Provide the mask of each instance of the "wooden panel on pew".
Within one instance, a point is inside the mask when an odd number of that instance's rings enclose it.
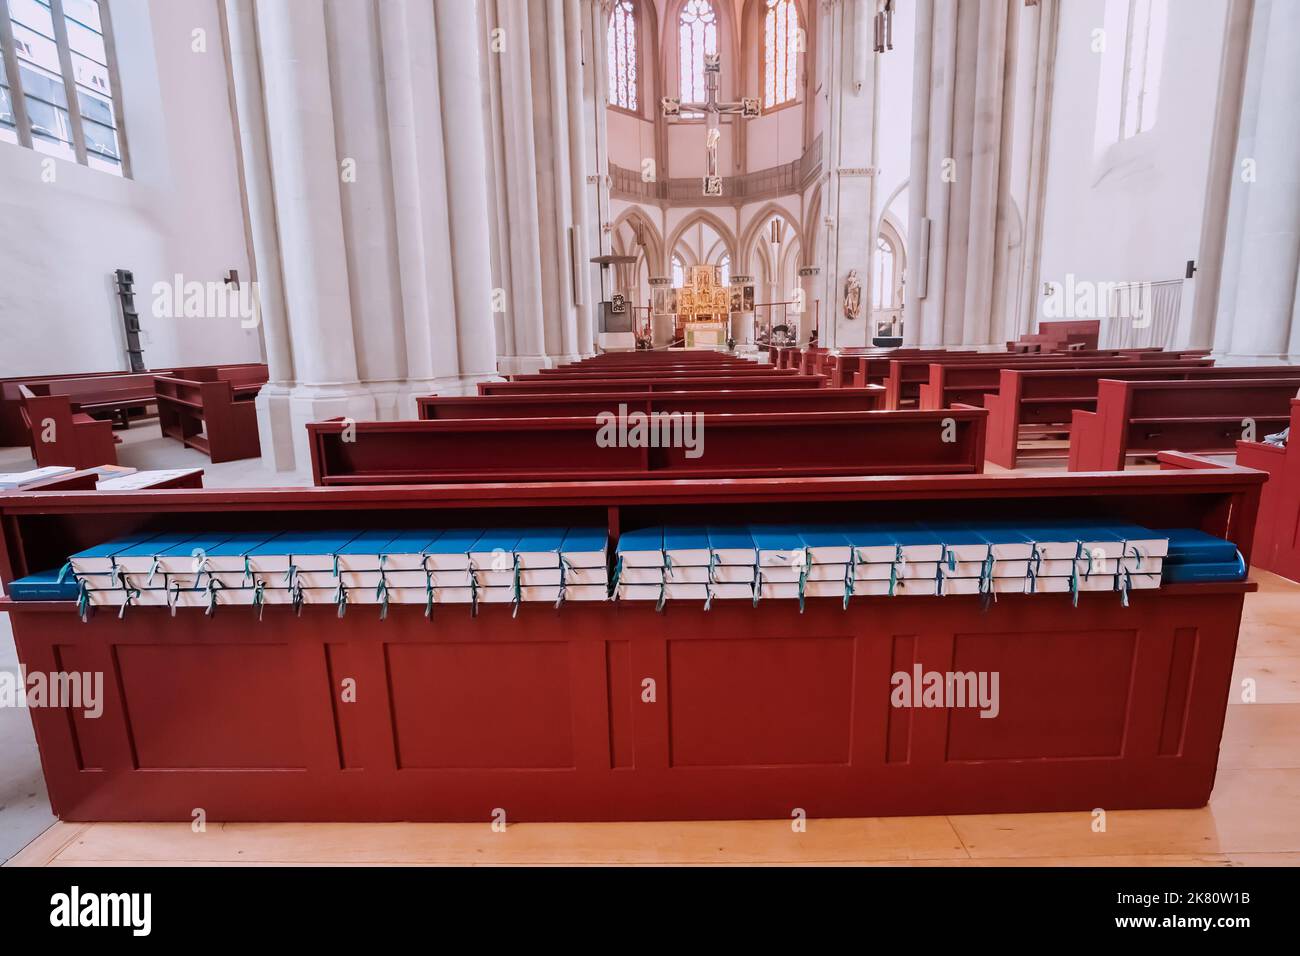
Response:
[[[1264,471],[1270,476],[1262,491],[1252,564],[1300,583],[1300,398],[1293,398],[1290,403],[1289,441],[1285,446],[1267,444],[1262,441],[1238,441],[1237,446],[1237,465]]]
[[[1300,369],[1295,378],[1197,381],[1099,381],[1097,411],[1073,411],[1069,465],[1071,471],[1122,470],[1131,455],[1168,450],[1205,454],[1231,454],[1249,422],[1260,435],[1283,428],[1289,419],[1289,401],[1300,386]]]
[[[576,393],[564,394],[468,396],[430,396],[417,398],[418,418],[426,420],[497,418],[595,416],[605,412],[616,413],[621,405],[641,412],[770,413],[789,413],[807,411],[871,411],[881,408],[884,390],[880,385],[863,389],[832,389],[826,388],[720,391]]]
[[[664,417],[662,429],[643,429],[644,441],[655,440],[670,447],[645,447],[629,437],[634,420],[611,424],[607,418],[486,419],[355,423],[346,442],[343,420],[308,424],[315,482],[320,485],[440,482],[618,480],[676,477],[734,478],[751,475],[790,476],[873,474],[954,474],[983,471],[985,410],[959,409],[941,413],[809,412],[790,414],[737,414]]]

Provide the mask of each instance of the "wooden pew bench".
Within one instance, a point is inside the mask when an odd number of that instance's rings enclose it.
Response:
[[[1123,470],[1128,458],[1167,450],[1201,454],[1232,454],[1248,420],[1253,422],[1257,439],[1285,427],[1289,419],[1289,402],[1300,387],[1300,369],[1293,378],[1196,381],[1124,381],[1103,379],[1099,383],[1096,411],[1075,410],[1072,415],[1069,467],[1071,471]]]
[[[68,395],[34,395],[26,385],[18,385],[22,400],[21,414],[24,427],[29,437],[29,446],[38,466],[65,465],[82,470],[108,464],[116,464],[116,444],[119,440],[113,432],[112,421],[97,420],[79,410]]]
[[[87,720],[56,707],[31,709],[50,801],[63,821],[189,821],[196,805],[225,821],[480,821],[507,791],[511,821],[789,818],[792,792],[814,818],[1203,807],[1213,789],[1243,601],[1256,586],[1247,581],[1136,590],[1126,608],[1113,592],[1003,596],[983,611],[976,596],[814,598],[801,613],[797,601],[672,601],[658,614],[652,602],[602,602],[508,605],[440,605],[428,618],[420,605],[350,607],[269,605],[261,618],[249,607],[191,608],[102,608],[83,624],[72,601],[0,602],[11,619],[20,662],[32,673],[104,669],[103,719]],[[910,520],[1110,516],[1156,527],[1194,527],[1233,540],[1247,556],[1261,474],[1233,467],[1142,474],[765,479],[436,486],[192,490],[113,494],[0,495],[0,583],[60,566],[72,552],[129,533],[590,525],[607,531],[611,550],[625,531],[663,525]],[[963,671],[1001,674],[1000,719],[985,720],[975,708],[890,707],[891,674],[903,669],[950,670],[955,661]],[[330,675],[355,675],[367,691],[343,708],[332,703]],[[640,703],[646,677],[656,680],[658,703]]]
[[[202,377],[190,379],[174,376],[156,376],[155,383],[162,433],[204,453],[215,463],[257,457],[261,454],[254,399],[262,384],[255,381],[257,375],[250,372],[235,372],[225,369],[193,369],[187,371]]]
[[[864,389],[832,389],[826,388],[720,391],[647,392],[643,391],[526,395],[456,396],[430,396],[417,398],[420,420],[594,416],[606,411],[616,411],[621,403],[641,412],[702,412],[720,414],[790,413],[808,411],[870,411],[880,409],[884,393],[883,387],[875,386]]]
[[[602,431],[616,441],[615,427],[598,417],[576,417],[348,423],[338,420],[309,424],[314,479],[318,485],[442,482],[614,480],[689,477],[730,478],[758,475],[777,477],[882,474],[971,474],[983,469],[984,409],[956,409],[943,412],[814,412],[767,414],[705,414],[692,422],[693,435],[677,429],[671,437],[685,436],[690,442],[670,442],[671,447],[634,447],[629,443],[602,446],[598,441]]]
[[[477,386],[479,395],[564,393],[585,392],[715,390],[790,388],[797,389],[824,387],[826,380],[821,376],[807,376],[792,373],[767,376],[651,376],[596,378],[585,378],[576,383],[571,379],[554,380],[542,377],[533,381],[481,382]]]
[[[1068,453],[1066,447],[1024,443],[1030,439],[1051,435],[1068,437],[1074,410],[1095,411],[1099,380],[1104,379],[1131,380],[1198,380],[1254,378],[1289,378],[1300,374],[1300,369],[1291,366],[1245,367],[1204,366],[1194,359],[1177,366],[1151,368],[1144,363],[1134,367],[1099,369],[1002,369],[997,389],[983,395],[983,404],[989,411],[988,460],[1002,467],[1013,468],[1022,460],[1065,457]]]
[[[1237,465],[1265,471],[1270,476],[1262,491],[1255,535],[1255,547],[1252,564],[1300,583],[1300,398],[1293,398],[1290,403],[1289,442],[1284,446],[1265,444],[1262,440],[1237,442]]]

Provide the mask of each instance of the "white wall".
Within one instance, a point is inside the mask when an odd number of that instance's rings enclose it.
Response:
[[[1063,282],[1067,273],[1091,281],[1158,281],[1182,277],[1186,260],[1197,257],[1226,5],[1225,0],[1177,0],[1170,2],[1156,120],[1152,129],[1118,143],[1119,102],[1118,67],[1124,56],[1123,30],[1126,5],[1122,0],[1077,0],[1061,6],[1050,139],[1041,274],[1042,281]],[[1093,52],[1093,29],[1106,30],[1106,52]],[[1037,311],[1041,318],[1043,299],[1039,294]]]
[[[134,271],[146,364],[151,367],[260,360],[260,332],[240,327],[239,319],[155,318],[151,313],[153,284],[182,273],[186,280],[218,281],[233,267],[245,281],[250,276],[217,0],[109,0],[132,176],[129,180],[54,159],[54,183],[42,182],[42,154],[0,142],[0,376],[127,368],[120,310],[113,283],[113,270],[125,267]],[[192,52],[192,30],[206,30],[207,52]]]

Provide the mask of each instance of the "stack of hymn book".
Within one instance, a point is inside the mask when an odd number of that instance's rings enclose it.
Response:
[[[614,597],[623,600],[651,600],[661,605],[671,599],[774,599],[839,598],[847,605],[854,595],[939,596],[952,594],[1073,593],[1084,591],[1118,591],[1126,602],[1130,590],[1160,587],[1162,562],[1168,550],[1170,532],[1150,530],[1124,521],[1084,520],[954,523],[896,523],[825,525],[672,526],[637,529],[622,534],[617,547]]]
[[[83,605],[202,607],[210,612],[221,605],[334,604],[342,615],[348,604],[423,604],[429,613],[436,604],[551,602],[606,600],[607,594],[607,531],[596,527],[326,531],[172,533],[121,537],[73,555],[58,580],[74,575]]]

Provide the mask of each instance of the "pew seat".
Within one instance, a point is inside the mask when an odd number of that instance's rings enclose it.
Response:
[[[197,377],[157,376],[155,382],[160,424],[163,434],[205,454],[215,463],[258,457],[260,449],[256,410],[254,400],[265,378],[265,373],[212,368],[183,370]]]

